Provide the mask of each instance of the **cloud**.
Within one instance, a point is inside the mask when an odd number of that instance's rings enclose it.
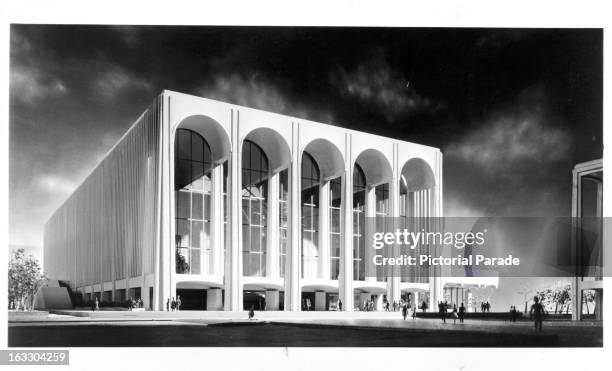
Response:
[[[498,176],[524,165],[537,165],[541,166],[565,160],[568,156],[572,143],[572,135],[558,125],[553,126],[551,120],[548,116],[544,94],[541,88],[531,88],[524,91],[513,104],[498,110],[493,114],[476,130],[469,133],[458,141],[449,145],[445,150],[446,155],[478,167],[490,175]]]
[[[96,80],[96,86],[98,91],[103,95],[107,97],[112,97],[121,92],[127,89],[134,89],[151,90],[151,84],[148,82],[135,76],[121,67],[116,65],[103,66],[103,68],[107,70]]]
[[[568,186],[573,146],[573,138],[570,132],[560,124],[563,119],[556,116],[550,108],[546,93],[541,86],[532,86],[524,90],[514,99],[496,108],[478,124],[464,124],[466,133],[444,148],[445,212],[449,215],[469,215],[473,209],[485,216],[566,216],[571,192]]]
[[[50,77],[43,77],[41,73],[36,69],[22,66],[12,66],[10,73],[10,90],[12,97],[28,105],[34,105],[48,98],[60,96],[68,92],[68,90],[64,82],[58,79]]]
[[[58,196],[65,195],[63,196],[69,195],[77,188],[78,183],[65,177],[61,177],[56,175],[40,175],[36,180],[36,184],[39,189],[44,192],[49,193],[55,194]]]
[[[257,73],[254,73],[247,77],[237,74],[219,74],[212,82],[198,92],[198,95],[212,99],[229,102],[244,106],[302,118],[331,123],[333,120],[331,113],[320,110],[314,111],[290,98],[286,92]]]
[[[483,211],[479,209],[475,206],[471,206],[464,202],[458,195],[455,195],[450,198],[446,197],[444,201],[444,217],[480,217],[484,215]]]
[[[434,102],[430,99],[419,94],[411,84],[409,80],[397,71],[393,70],[383,58],[378,56],[360,65],[353,71],[347,71],[341,68],[338,72],[331,75],[331,81],[339,90],[341,94],[363,103],[372,104],[376,106],[390,123],[399,116],[405,116],[414,113],[434,109]]]

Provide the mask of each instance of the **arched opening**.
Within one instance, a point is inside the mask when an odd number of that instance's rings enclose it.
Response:
[[[369,280],[386,281],[385,266],[377,266],[372,263],[373,250],[366,248],[366,242],[374,231],[383,231],[384,218],[389,216],[389,183],[392,179],[392,169],[385,155],[376,149],[367,149],[360,153],[355,162],[353,174],[353,238],[354,260],[354,279],[360,281]]]
[[[418,158],[414,158],[407,161],[402,168],[400,179],[400,216],[405,223],[404,228],[414,231],[431,230],[432,226],[431,218],[435,216],[435,176],[430,166],[422,159]],[[416,267],[404,266],[401,267],[401,281],[413,283],[429,283],[429,267],[425,265],[420,265]],[[411,251],[415,254],[429,254],[431,246],[427,245],[421,245],[416,249]]]
[[[175,246],[175,271],[177,275],[176,297],[181,296],[184,309],[200,309],[219,310],[222,306],[222,291],[220,287],[222,281],[225,238],[224,226],[226,222],[225,203],[227,184],[227,163],[231,148],[228,135],[223,127],[217,122],[203,115],[195,115],[186,118],[179,123],[173,133],[174,157],[172,170],[174,185],[173,199]]]
[[[268,182],[270,173],[269,169],[268,158],[260,146],[249,140],[244,140],[242,152],[242,263],[244,276],[266,276],[266,265],[267,243],[266,236],[268,224],[267,208],[268,204]]]
[[[302,218],[302,278],[316,278],[318,270],[317,264],[319,257],[319,204],[320,172],[316,162],[311,155],[305,152],[302,157],[301,180],[301,196],[302,202],[301,206]]]
[[[211,180],[212,164],[212,153],[208,142],[199,134],[192,130],[179,128],[176,132],[175,149],[174,187],[175,191],[175,262],[177,274],[209,274],[212,263],[210,233],[212,184]]]
[[[352,230],[353,236],[353,280],[365,281],[365,237],[366,197],[366,180],[365,175],[361,167],[356,163],[354,167],[353,176],[353,226]]]
[[[332,143],[324,139],[316,139],[307,145],[302,155],[301,180],[302,251],[302,278],[326,280],[337,280],[340,272],[340,260],[342,185],[341,177],[344,172],[344,163],[342,155]],[[320,302],[317,307],[329,307],[328,302],[323,306]],[[323,293],[319,293],[319,298],[324,297]]]
[[[265,231],[266,251],[266,270],[256,276],[285,277],[288,238],[289,194],[289,183],[288,170],[291,160],[291,151],[284,138],[277,132],[269,128],[257,128],[247,134],[243,146],[243,170],[247,161],[251,162],[250,155],[264,156],[267,163],[267,187],[266,194],[261,196],[266,200],[261,211],[266,219]],[[257,154],[247,149],[247,142],[249,146],[255,145],[259,149]]]

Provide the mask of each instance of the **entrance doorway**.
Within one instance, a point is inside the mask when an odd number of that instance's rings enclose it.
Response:
[[[250,310],[251,306],[255,310],[262,311],[266,309],[266,304],[265,291],[255,291],[243,290],[243,310]]]
[[[176,289],[177,300],[178,296],[180,296],[181,303],[180,310],[206,310],[207,298],[207,294],[206,290],[198,289]]]

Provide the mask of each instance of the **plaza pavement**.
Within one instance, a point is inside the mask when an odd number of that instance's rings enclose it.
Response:
[[[265,328],[271,333],[281,330],[299,337],[308,332],[315,345],[317,336],[326,337],[326,333],[354,332],[359,337],[359,333],[366,333],[376,344],[375,336],[383,338],[392,333],[424,339],[432,337],[426,344],[439,344],[443,346],[461,346],[463,340],[469,346],[497,346],[508,343],[512,346],[575,346],[603,346],[602,322],[545,321],[542,334],[535,334],[532,321],[526,320],[515,322],[496,320],[468,319],[463,324],[448,318],[445,325],[440,319],[408,318],[403,320],[400,312],[289,312],[281,311],[255,312],[254,320],[249,320],[247,312],[201,311],[162,312],[142,311],[109,311],[57,310],[52,313],[41,312],[27,313],[9,312],[9,330],[18,333],[31,329],[30,331],[53,327],[60,331],[70,331],[77,332],[79,328],[95,329],[106,326],[139,329],[149,331],[177,332],[194,331],[196,338],[201,332],[234,334],[235,339],[250,333],[261,332]],[[413,339],[407,346],[417,346],[421,345]],[[274,346],[276,339],[267,344],[262,337],[263,344]],[[288,336],[289,347],[294,338]],[[360,341],[355,346],[365,346]],[[321,344],[331,345],[324,340]],[[295,344],[302,344],[298,338]],[[248,342],[242,345],[252,345]]]

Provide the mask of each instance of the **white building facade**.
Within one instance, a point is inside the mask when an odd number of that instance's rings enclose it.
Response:
[[[86,299],[117,302],[140,297],[148,309],[165,310],[167,299],[180,296],[184,309],[241,311],[249,308],[273,310],[356,310],[368,299],[380,309],[384,300],[392,302],[408,296],[413,303],[427,300],[430,311],[444,296],[440,273],[431,268],[408,272],[403,279],[400,273],[389,275],[371,265],[374,251],[366,239],[368,225],[364,218],[409,216],[442,217],[442,154],[439,149],[311,121],[164,90],[45,225],[44,248],[44,271],[48,277],[68,281],[73,289],[83,294]]]

